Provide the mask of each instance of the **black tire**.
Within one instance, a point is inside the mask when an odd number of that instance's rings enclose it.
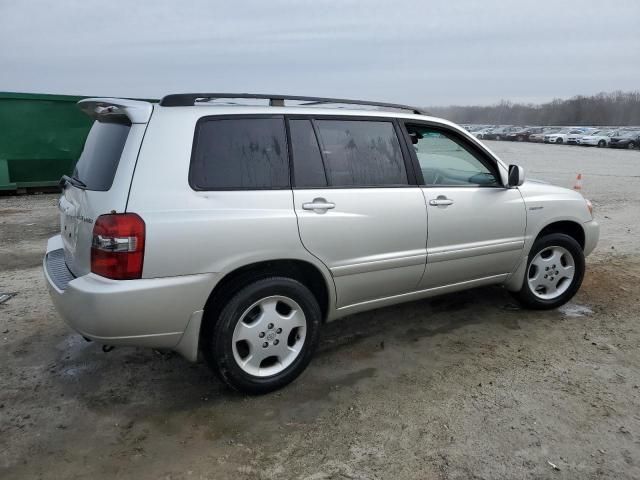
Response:
[[[633,141],[628,144],[628,149],[635,149],[636,145]]]
[[[500,141],[501,140],[501,136],[500,135],[496,135],[496,136],[495,140],[498,141]]]
[[[557,233],[545,235],[536,240],[529,254],[527,262],[527,266],[524,279],[520,291],[510,293],[524,306],[531,309],[541,310],[554,309],[568,302],[576,293],[581,286],[585,270],[585,259],[583,250],[575,239],[565,234]],[[572,255],[575,265],[575,273],[569,288],[559,296],[553,299],[543,299],[535,295],[531,290],[528,280],[531,264],[532,261],[539,252],[546,248],[553,246],[560,246],[567,250]]]
[[[563,142],[564,142],[562,138],[557,138],[556,143],[557,144],[563,144]]]
[[[606,147],[606,141],[604,140],[600,140],[597,145],[600,148],[602,148]]]
[[[308,365],[318,344],[321,324],[321,310],[317,300],[308,288],[296,280],[285,277],[269,277],[251,283],[240,290],[226,302],[217,319],[208,318],[202,339],[204,356],[209,366],[229,387],[240,392],[253,395],[264,394],[282,388],[297,378]],[[287,297],[295,301],[302,309],[306,318],[306,333],[302,349],[293,362],[281,372],[267,377],[250,375],[239,366],[234,357],[232,340],[234,329],[245,311],[253,304],[261,299],[274,295]]]

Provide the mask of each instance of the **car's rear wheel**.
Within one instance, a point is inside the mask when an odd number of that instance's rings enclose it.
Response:
[[[557,138],[556,141],[557,144],[561,144],[563,143],[563,139],[561,138]]]
[[[307,366],[318,343],[321,320],[321,312],[317,300],[307,287],[296,280],[284,277],[273,277],[256,281],[246,286],[231,297],[222,309],[217,320],[207,319],[216,323],[203,340],[205,357],[210,366],[224,382],[234,389],[249,394],[263,394],[285,386],[296,378]]]
[[[606,141],[604,140],[600,140],[597,145],[600,148],[602,148],[606,147]]]
[[[635,149],[636,146],[635,142],[630,142],[628,145],[628,149]]]
[[[534,309],[549,309],[556,308],[564,304],[572,298],[580,287],[583,279],[585,268],[584,254],[581,247],[574,238],[564,234],[555,233],[544,236],[536,240],[529,254],[525,276],[522,287],[518,292],[514,292],[514,296],[526,307]]]

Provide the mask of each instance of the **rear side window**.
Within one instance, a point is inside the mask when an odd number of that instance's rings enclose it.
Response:
[[[317,120],[316,123],[320,139],[329,186],[367,186],[408,185],[408,180],[400,144],[393,123],[386,121],[333,120]]]
[[[228,118],[224,119],[206,118],[197,123],[194,146],[189,177],[191,186],[197,190],[227,190],[289,188],[289,171],[284,122],[283,118]]]
[[[125,120],[118,121],[110,120],[96,120],[91,129],[85,142],[83,150],[75,166],[73,176],[85,183],[88,190],[107,191],[111,188],[126,141],[132,124]]]

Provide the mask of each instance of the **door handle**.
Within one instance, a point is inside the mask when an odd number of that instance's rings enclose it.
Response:
[[[429,200],[429,204],[433,206],[446,206],[451,205],[455,202],[453,200],[449,199],[444,196],[439,196],[435,199],[433,199]]]
[[[303,203],[302,208],[305,210],[311,210],[317,213],[325,213],[329,209],[335,209],[335,203],[329,202],[323,198],[316,198],[311,202]]]

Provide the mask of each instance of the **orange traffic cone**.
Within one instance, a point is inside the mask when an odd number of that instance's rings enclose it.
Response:
[[[579,173],[576,178],[576,180],[573,189],[578,191],[582,189],[582,175],[583,174]]]

